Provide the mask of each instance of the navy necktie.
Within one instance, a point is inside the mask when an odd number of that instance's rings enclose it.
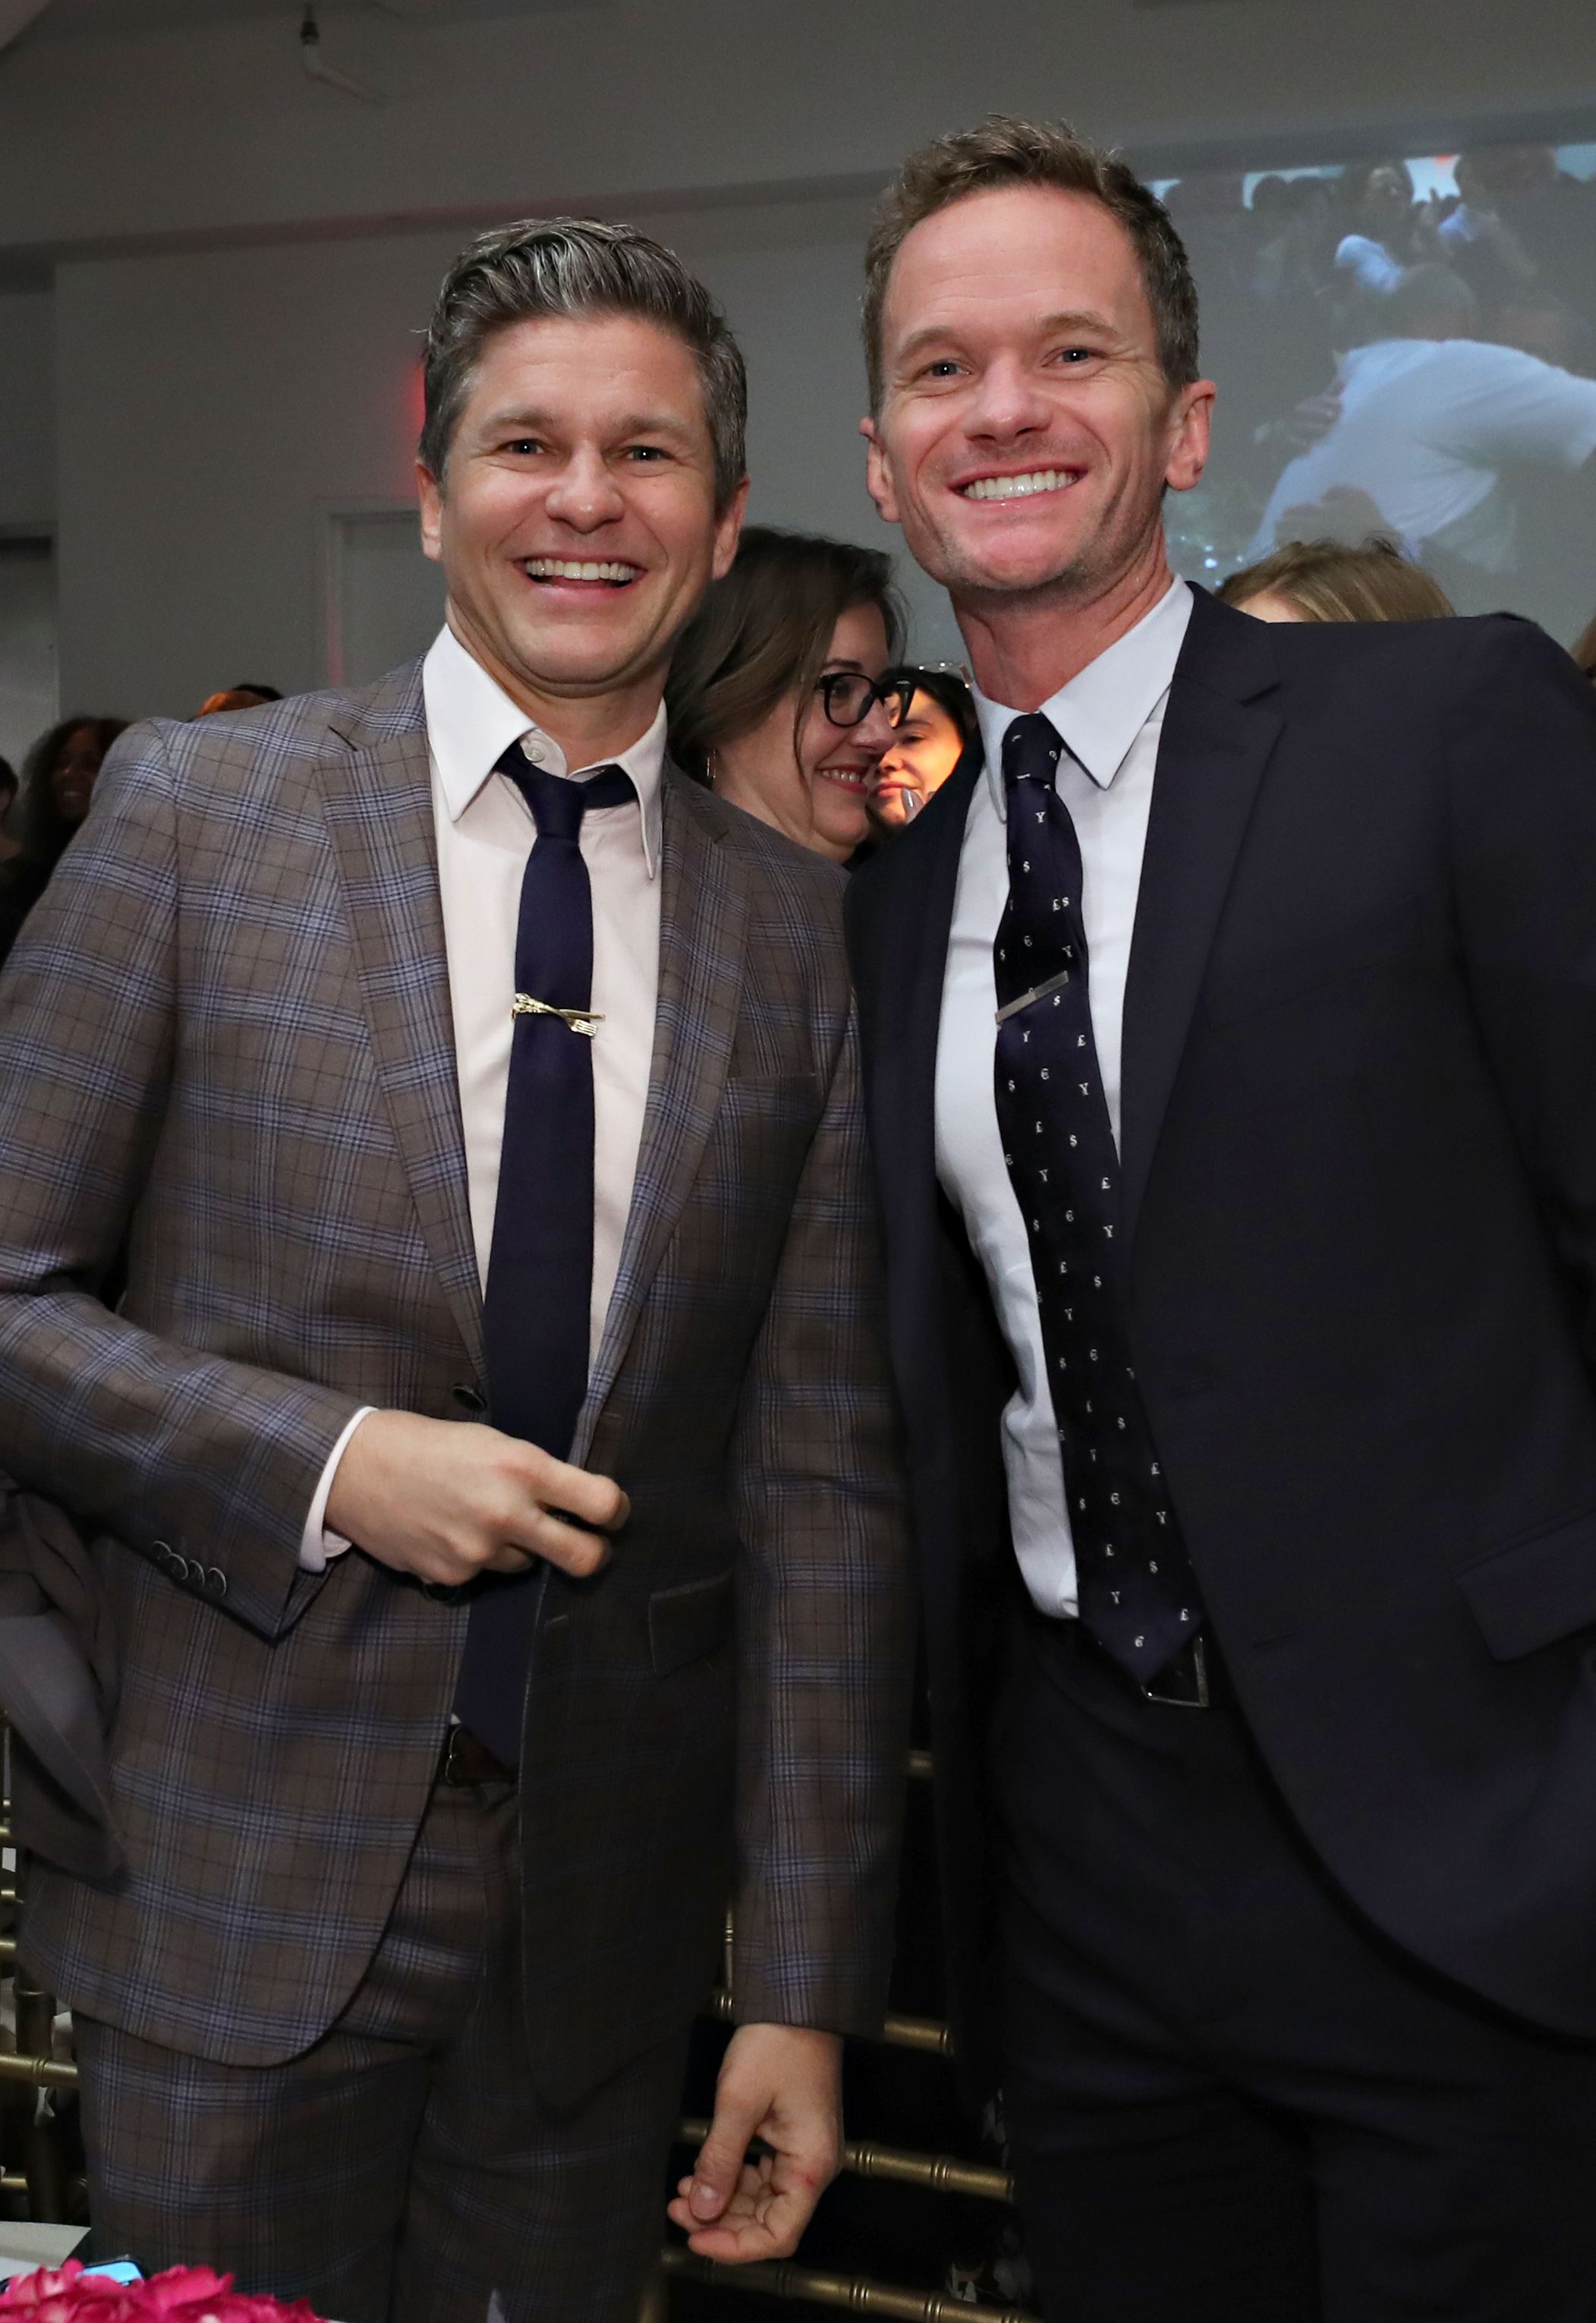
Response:
[[[1012,1182],[1025,1220],[1075,1548],[1081,1620],[1093,1637],[1136,1680],[1147,1685],[1197,1634],[1204,1614],[1136,1386],[1124,1318],[1118,1158],[1101,1079],[1090,1014],[1080,849],[1070,814],[1055,785],[1062,741],[1048,718],[1033,713],[1012,721],[1003,741],[1010,886],[994,950],[998,1013],[995,1066],[996,1112]]]
[[[531,764],[518,741],[496,762],[528,802],[538,832],[523,876],[516,941],[512,1043],[497,1198],[484,1302],[490,1414],[493,1426],[566,1458],[586,1388],[590,1353],[594,1189],[593,1042],[599,1022],[592,1017],[592,919],[590,878],[579,845],[583,812],[636,799],[632,780],[617,766],[574,781]],[[536,1571],[517,1576],[484,1575],[476,1585],[454,1708],[462,1723],[507,1766],[517,1765],[537,1596]]]

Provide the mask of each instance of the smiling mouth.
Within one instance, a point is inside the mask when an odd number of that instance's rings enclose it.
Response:
[[[641,568],[621,561],[588,561],[546,557],[531,557],[519,560],[520,568],[531,582],[597,584],[610,588],[625,587],[640,577]]]
[[[867,795],[869,785],[869,769],[831,767],[821,767],[816,771],[820,777],[861,796]]]
[[[1068,489],[1078,481],[1078,471],[1045,469],[1019,474],[982,476],[957,488],[960,497],[981,501],[1004,501],[1042,495]]]

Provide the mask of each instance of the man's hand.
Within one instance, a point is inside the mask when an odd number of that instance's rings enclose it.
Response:
[[[834,2034],[803,2028],[758,2024],[739,2027],[730,2042],[719,2076],[714,2117],[691,2177],[683,2179],[667,2214],[684,2229],[693,2253],[725,2264],[783,2259],[793,2254],[821,2193],[837,2172],[841,2153],[840,2040]],[[749,2141],[757,2136],[773,2150],[755,2162],[746,2155]]]
[[[517,1575],[540,1557],[576,1578],[595,1573],[610,1554],[606,1535],[623,1525],[630,1510],[626,1495],[614,1482],[557,1460],[537,1447],[482,1425],[440,1421],[397,1411],[374,1411],[356,1428],[337,1466],[326,1510],[326,1524],[377,1560],[430,1583],[457,1586],[484,1571]],[[576,1517],[593,1531],[563,1520],[560,1511]]]

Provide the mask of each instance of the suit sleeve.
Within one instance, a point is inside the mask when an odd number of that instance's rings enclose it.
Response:
[[[161,1138],[168,1092],[179,1064],[181,898],[174,778],[160,727],[136,728],[116,745],[99,777],[93,810],[24,927],[0,984],[0,1463],[18,1479],[176,1571],[175,1557],[192,1558],[225,1609],[270,1638],[294,1618],[317,1583],[298,1566],[299,1536],[321,1472],[357,1403],[318,1386],[173,1345],[106,1308],[99,1294],[124,1245]]]
[[[856,1028],[850,1021],[837,1054],[827,1105],[803,1176],[766,1318],[755,1352],[732,1455],[744,1554],[738,1601],[738,1841],[734,1995],[738,2022],[775,2022],[860,2034],[878,2030],[885,2005],[905,1779],[913,1625],[906,1524],[895,1418],[888,1379],[874,1217],[867,1191]]]
[[[1559,1259],[1574,1288],[1586,1354],[1596,1362],[1596,691],[1559,647],[1527,622],[1470,624],[1474,684],[1452,722],[1448,749],[1450,831],[1454,886],[1463,968],[1477,1023]]]

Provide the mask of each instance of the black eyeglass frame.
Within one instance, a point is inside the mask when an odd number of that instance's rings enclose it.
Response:
[[[889,684],[866,679],[861,672],[842,671],[827,673],[815,682],[827,720],[840,730],[848,730],[861,723],[878,702],[885,707],[895,700],[898,704],[897,717],[891,721],[895,725],[905,713],[914,688],[906,680],[897,680]],[[856,687],[863,684],[867,689],[855,715],[846,718],[839,716],[833,704],[840,689]]]

